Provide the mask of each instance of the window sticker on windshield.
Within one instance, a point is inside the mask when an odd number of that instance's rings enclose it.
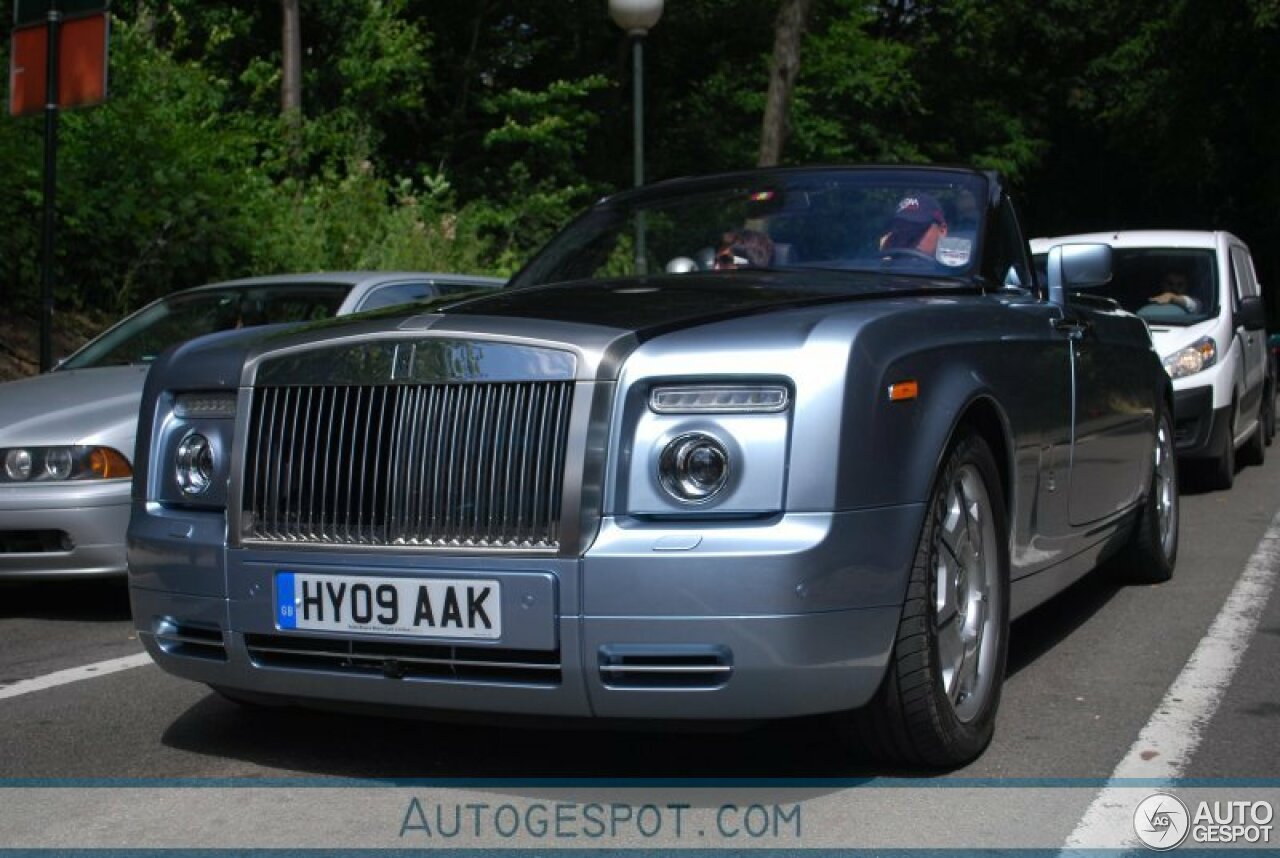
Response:
[[[960,267],[966,265],[969,261],[971,252],[972,240],[960,238],[947,238],[943,237],[938,242],[935,255],[938,262],[949,267]]]

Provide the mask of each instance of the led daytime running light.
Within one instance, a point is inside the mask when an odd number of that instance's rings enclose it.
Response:
[[[236,415],[236,394],[219,392],[199,392],[195,393],[181,393],[176,396],[173,413],[179,418],[230,418]]]
[[[649,407],[654,413],[667,414],[720,413],[778,413],[786,410],[789,404],[789,393],[786,387],[779,385],[684,385],[654,388],[650,393]]]

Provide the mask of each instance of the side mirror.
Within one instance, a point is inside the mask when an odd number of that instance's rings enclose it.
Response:
[[[1266,314],[1263,299],[1259,296],[1247,296],[1240,299],[1240,306],[1235,315],[1236,324],[1242,326],[1248,330],[1263,330],[1266,326]]]
[[[1084,289],[1106,285],[1112,279],[1112,248],[1105,244],[1065,244],[1052,247],[1047,256],[1047,270],[1050,301],[1065,307],[1067,289]]]

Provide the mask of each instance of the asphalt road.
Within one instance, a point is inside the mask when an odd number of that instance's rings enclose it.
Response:
[[[149,665],[0,700],[0,778],[383,777],[406,778],[852,778],[901,775],[834,752],[828,734],[810,722],[777,724],[734,735],[495,729],[293,710],[255,711],[224,701],[204,687],[174,678]],[[1218,614],[1280,508],[1280,445],[1264,466],[1242,469],[1231,492],[1184,491],[1179,563],[1174,581],[1158,586],[1120,586],[1105,567],[1013,626],[1008,677],[994,743],[977,762],[944,778],[1107,778],[1129,751]],[[0,586],[0,685],[140,652],[129,621],[126,590],[121,584],[65,582]],[[1275,778],[1280,769],[1280,598],[1272,594],[1236,672],[1182,774],[1192,777]]]

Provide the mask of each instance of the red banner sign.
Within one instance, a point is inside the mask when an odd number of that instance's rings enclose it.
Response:
[[[68,19],[61,22],[58,28],[58,107],[63,108],[96,104],[106,99],[107,87],[108,15],[102,13]],[[46,83],[48,28],[44,23],[15,29],[12,35],[10,67],[10,114],[20,116],[42,112],[46,104]]]

